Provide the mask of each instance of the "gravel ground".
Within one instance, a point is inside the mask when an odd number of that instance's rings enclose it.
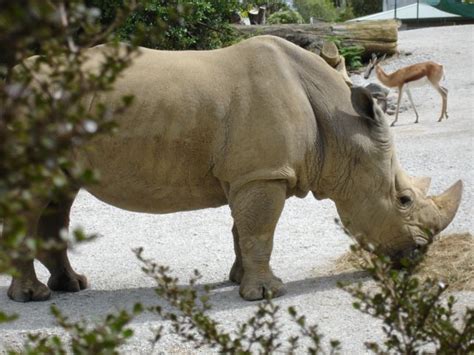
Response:
[[[59,333],[49,312],[50,305],[55,304],[74,320],[83,317],[93,320],[119,308],[130,307],[136,302],[156,304],[152,282],[141,271],[130,248],[144,246],[147,256],[152,256],[160,263],[171,266],[175,275],[185,282],[196,267],[204,275],[200,283],[212,286],[211,300],[213,307],[210,314],[227,329],[232,329],[237,322],[246,320],[254,311],[256,304],[243,301],[238,295],[238,288],[226,281],[233,259],[230,212],[228,207],[167,215],[150,215],[127,212],[104,204],[82,190],[75,202],[72,212],[72,226],[82,226],[88,233],[97,233],[100,237],[93,242],[79,246],[71,253],[71,261],[77,271],[88,276],[91,285],[89,289],[76,294],[54,293],[52,299],[46,302],[21,304],[7,300],[6,291],[10,281],[5,277],[0,277],[0,309],[20,314],[20,318],[14,322],[0,325],[0,353],[8,347],[19,348],[27,332]],[[399,32],[399,50],[410,55],[391,60],[385,67],[389,72],[403,65],[429,59],[442,63],[446,70],[446,79],[449,90],[448,109],[450,119],[441,123],[436,122],[441,108],[441,97],[431,88],[414,89],[413,94],[420,116],[420,124],[414,125],[414,112],[407,110],[400,115],[398,125],[393,128],[399,158],[404,168],[413,175],[432,176],[432,193],[439,193],[460,178],[465,182],[463,200],[457,216],[446,232],[473,232],[473,178],[474,50],[474,26],[457,26],[432,28]],[[365,354],[364,341],[380,341],[383,335],[378,322],[352,309],[351,297],[335,285],[340,280],[355,280],[356,274],[329,276],[323,272],[335,259],[348,250],[351,241],[332,222],[337,215],[332,201],[319,202],[310,197],[303,199],[292,198],[288,200],[276,232],[272,264],[275,271],[287,284],[288,294],[275,301],[283,310],[292,304],[307,316],[308,321],[318,323],[326,343],[330,339],[342,340],[343,353]],[[137,335],[124,348],[124,353],[152,353],[148,340],[152,336],[151,328],[161,324],[151,316],[146,314],[132,323]],[[168,353],[197,353],[192,347],[180,343],[176,336],[167,335],[153,351]],[[460,308],[474,304],[474,292],[456,293]],[[294,329],[283,312],[281,316],[284,323],[283,337],[287,338]],[[49,275],[39,263],[37,268],[40,279],[45,283]],[[354,77],[354,81],[361,83],[361,77]]]

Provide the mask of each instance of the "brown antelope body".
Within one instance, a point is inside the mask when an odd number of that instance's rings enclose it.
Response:
[[[398,120],[399,108],[404,88],[406,88],[407,94],[416,116],[415,124],[419,122],[419,116],[417,111],[410,91],[410,87],[424,86],[430,84],[438,91],[442,98],[442,107],[441,114],[438,120],[439,123],[444,117],[448,119],[447,108],[447,100],[448,90],[439,84],[444,75],[444,70],[442,65],[432,61],[428,61],[407,66],[400,69],[390,74],[386,73],[379,64],[384,57],[380,60],[374,55],[365,73],[364,77],[367,79],[370,75],[371,71],[375,69],[377,79],[383,84],[388,87],[398,89],[398,96],[396,114],[395,120],[391,123],[392,127]]]

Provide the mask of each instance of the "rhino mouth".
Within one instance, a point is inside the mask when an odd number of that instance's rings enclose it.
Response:
[[[390,258],[391,263],[393,268],[397,270],[414,267],[420,263],[423,259],[432,241],[426,237],[421,235],[414,238],[416,245],[411,247],[388,255]]]
[[[422,247],[426,246],[430,243],[429,239],[425,236],[420,235],[416,235],[414,238],[414,240],[417,246]]]

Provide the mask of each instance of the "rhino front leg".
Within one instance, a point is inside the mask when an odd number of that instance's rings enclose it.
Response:
[[[240,295],[247,300],[256,300],[264,298],[270,291],[274,298],[283,295],[286,291],[282,281],[274,275],[269,265],[273,244],[273,237],[276,225],[281,214],[286,197],[286,182],[275,180],[273,181],[259,181],[249,183],[230,196],[230,205],[237,232],[233,237],[237,236],[238,244],[240,248],[242,271],[240,286]],[[238,264],[239,260],[237,248],[236,271],[234,275],[238,282]]]
[[[37,256],[41,263],[44,264],[51,274],[48,283],[49,289],[56,291],[75,292],[87,288],[87,280],[85,276],[76,273],[72,268],[67,255],[67,246],[63,245],[60,238],[60,234],[62,229],[68,230],[70,209],[75,196],[68,196],[57,202],[51,202],[44,211],[38,223],[38,235],[47,240],[58,241],[58,247],[50,250],[41,251]]]

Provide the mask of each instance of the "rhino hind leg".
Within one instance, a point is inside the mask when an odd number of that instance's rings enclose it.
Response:
[[[238,239],[238,247],[236,251],[236,261],[233,267],[235,281],[238,282],[239,274],[239,251],[240,251],[242,271],[240,275],[240,295],[247,300],[256,300],[264,298],[271,293],[272,297],[282,296],[286,291],[281,279],[274,275],[269,264],[273,245],[273,236],[275,228],[282,211],[286,197],[286,182],[274,180],[272,181],[257,181],[249,183],[230,196],[229,202],[234,220],[237,233],[234,233],[234,240]]]
[[[51,292],[49,288],[38,280],[34,269],[33,260],[19,260],[14,263],[15,268],[19,271],[20,275],[13,278],[7,293],[8,297],[17,302],[42,301],[46,300],[50,298]]]
[[[13,265],[18,272],[18,274],[13,277],[7,292],[8,297],[17,302],[40,301],[49,299],[51,292],[49,288],[38,280],[34,266],[34,260],[21,255],[13,260]],[[41,209],[38,209],[37,212],[25,216],[28,235],[34,235],[36,232],[37,223]],[[8,225],[8,220],[6,220],[4,225]]]
[[[235,260],[233,264],[229,275],[229,279],[230,281],[235,283],[240,284],[242,279],[243,274],[242,257],[241,251],[239,243],[239,237],[236,225],[235,226],[235,222],[232,229],[233,238],[234,242]]]
[[[56,291],[75,292],[87,288],[87,280],[85,276],[76,273],[72,268],[67,255],[67,246],[63,246],[59,243],[60,247],[40,252],[37,256],[39,260],[49,271],[51,275],[48,281],[48,285],[50,289]],[[69,196],[63,198],[57,202],[51,202],[44,211],[38,223],[38,235],[48,240],[60,241],[60,233],[63,228],[68,229],[69,223],[69,215],[71,206],[74,200],[74,196]]]

